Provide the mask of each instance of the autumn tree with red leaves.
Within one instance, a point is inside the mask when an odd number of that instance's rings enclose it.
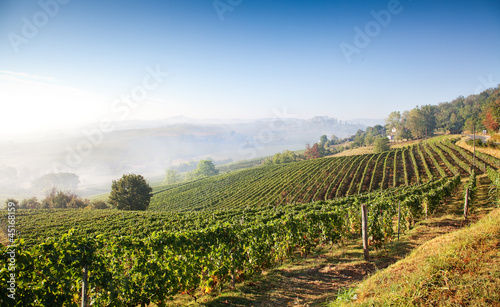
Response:
[[[305,159],[314,159],[322,157],[319,151],[319,147],[317,143],[315,143],[311,148],[309,144],[306,144],[306,150],[304,154]]]

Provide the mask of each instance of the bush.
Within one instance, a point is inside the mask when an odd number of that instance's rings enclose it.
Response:
[[[476,139],[475,141],[475,146],[478,147],[483,147],[485,145],[482,141],[481,139]],[[471,139],[469,139],[466,143],[471,146],[473,146],[474,145],[474,141]]]
[[[497,148],[497,145],[494,141],[490,139],[490,141],[489,139],[486,143],[486,146],[492,148]]]
[[[101,200],[96,200],[91,203],[91,208],[94,209],[107,209],[109,208],[106,202]]]

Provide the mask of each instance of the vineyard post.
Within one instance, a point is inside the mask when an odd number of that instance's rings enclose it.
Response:
[[[475,162],[475,125],[474,123],[473,132],[473,163],[472,167],[474,170]]]
[[[400,234],[400,220],[401,210],[400,212],[401,207],[401,203],[399,200],[398,207],[398,221],[397,228],[398,236],[398,240],[399,242]]]
[[[231,252],[231,285],[232,289],[235,289],[235,275],[234,262],[233,255]]]
[[[469,204],[468,199],[469,201],[469,189],[467,186],[465,195],[464,212],[464,219],[467,220],[468,210]]]
[[[88,267],[86,264],[83,269],[82,291],[82,296],[81,307],[85,307],[88,306],[87,301],[87,292],[88,284],[87,286],[88,278]]]
[[[424,200],[425,208],[425,219],[429,218],[428,217],[428,204],[427,200]]]
[[[368,239],[368,228],[367,209],[366,204],[362,204],[361,206],[362,216],[362,234],[363,244],[364,260],[369,261]]]

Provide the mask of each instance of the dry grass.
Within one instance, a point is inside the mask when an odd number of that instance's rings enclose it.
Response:
[[[500,149],[476,147],[476,151],[478,151],[495,157],[500,159]],[[473,146],[468,145],[465,141],[464,138],[456,143],[459,146],[471,152],[473,152]]]
[[[352,149],[345,150],[339,153],[330,156],[332,157],[336,157],[349,156],[358,155],[369,154],[373,153],[373,146],[362,146],[364,147],[360,147]]]
[[[495,142],[500,142],[500,134],[493,134],[495,135],[491,136],[490,140],[494,141]]]

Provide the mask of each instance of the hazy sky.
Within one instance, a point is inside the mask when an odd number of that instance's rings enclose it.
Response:
[[[182,0],[147,1],[44,0],[36,1],[0,0],[0,135],[64,127],[103,120],[157,119],[181,115],[196,118],[252,118],[275,117],[274,108],[286,112],[286,116],[306,118],[318,115],[326,115],[342,119],[365,118],[385,118],[390,111],[411,109],[417,105],[432,104],[479,92],[500,82],[500,1],[419,1],[415,0],[385,1],[326,0],[322,1]]]

